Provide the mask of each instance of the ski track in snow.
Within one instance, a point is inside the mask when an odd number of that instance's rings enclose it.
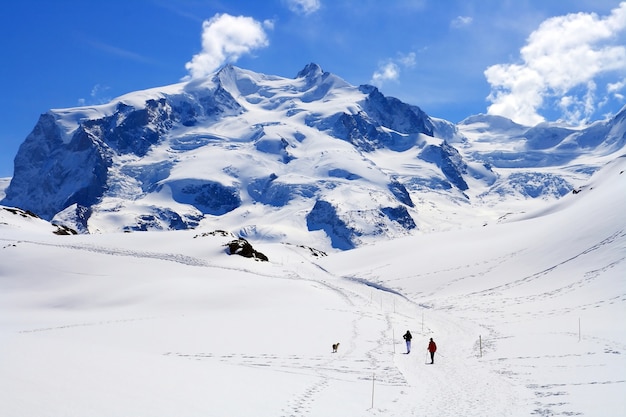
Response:
[[[132,257],[152,259],[174,262],[190,266],[206,267],[212,265],[208,262],[201,259],[180,254],[139,251],[127,249],[109,248],[100,246],[86,245],[64,245],[35,241],[22,240],[18,241],[10,240],[19,243],[24,243],[42,246],[54,247],[98,253],[107,255]]]
[[[19,331],[18,333],[33,333],[51,331],[71,329],[75,328],[84,327],[102,326],[109,325],[116,325],[118,324],[135,322],[139,321],[152,320],[156,319],[156,317],[146,317],[144,318],[133,318],[127,319],[109,320],[105,320],[94,322],[77,323],[59,326],[32,329]]]
[[[469,293],[470,296],[476,294],[506,290],[529,283],[546,275],[553,270],[577,259],[578,258],[597,250],[606,245],[608,245],[615,241],[621,237],[626,236],[626,234],[622,229],[612,235],[572,257],[550,267],[529,276],[526,276],[516,280],[508,282],[505,284],[497,286],[475,293]],[[626,258],[621,258],[620,262],[624,260]]]

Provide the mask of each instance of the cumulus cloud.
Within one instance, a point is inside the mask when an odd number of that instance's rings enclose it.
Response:
[[[311,14],[317,11],[321,6],[320,0],[284,0],[290,10],[295,13],[305,15]]]
[[[521,63],[493,65],[485,70],[485,75],[491,86],[489,113],[507,117],[524,124],[533,125],[545,120],[539,111],[549,105],[560,109],[562,119],[571,123],[579,124],[586,123],[602,102],[597,96],[599,78],[622,76],[626,68],[626,48],[619,38],[626,28],[626,2],[622,2],[609,16],[601,17],[594,13],[578,13],[546,19],[527,39],[527,43],[520,51]],[[606,92],[620,98],[619,88],[625,87],[621,80],[612,84],[606,84]]]
[[[379,87],[384,83],[388,81],[398,81],[401,73],[401,67],[408,68],[413,68],[416,64],[416,54],[412,52],[408,54],[399,54],[397,58],[393,59],[389,59],[383,62],[379,63],[378,69],[373,74],[370,83]]]
[[[399,78],[400,71],[398,65],[393,62],[387,62],[379,65],[378,70],[374,72],[371,82],[375,85],[381,85],[385,82],[390,80],[395,81]]]
[[[273,27],[271,22],[262,23],[250,17],[238,16],[233,16],[226,14],[217,14],[210,19],[203,22],[202,41],[202,50],[191,59],[185,66],[191,78],[199,78],[207,76],[224,64],[237,61],[242,55],[249,54],[254,50],[268,46],[269,42],[264,29]]]
[[[607,86],[607,93],[612,94],[621,101],[622,100],[624,100],[624,94],[620,93],[621,91],[626,90],[626,79],[613,83],[609,83]]]

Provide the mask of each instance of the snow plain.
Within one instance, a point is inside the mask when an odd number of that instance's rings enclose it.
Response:
[[[410,236],[319,257],[307,247],[253,239],[252,244],[271,259],[267,263],[228,254],[224,245],[233,238],[203,230],[58,236],[45,221],[0,210],[0,416],[285,416],[541,416],[574,415],[616,417],[626,415],[626,180],[626,157],[620,157],[595,174],[590,183],[542,211],[475,228]],[[426,343],[431,336],[439,346],[434,365],[426,364]],[[413,351],[406,355],[402,335],[409,328],[413,334]],[[339,351],[332,354],[330,345],[340,341]]]

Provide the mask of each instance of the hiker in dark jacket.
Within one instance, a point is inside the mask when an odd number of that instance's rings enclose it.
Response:
[[[409,330],[407,330],[407,331],[403,336],[404,340],[406,341],[407,351],[406,353],[409,354],[411,349],[411,342],[412,336]]]
[[[431,360],[431,364],[434,364],[434,355],[437,349],[437,347],[435,343],[431,337],[429,342],[427,350],[430,352]]]

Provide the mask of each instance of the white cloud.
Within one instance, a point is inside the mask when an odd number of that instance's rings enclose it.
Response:
[[[100,84],[95,84],[97,85],[94,85],[91,91],[90,95],[92,98],[96,98],[102,94],[110,89],[108,86],[104,86]]]
[[[612,95],[617,99],[620,101],[624,101],[624,94],[622,94],[622,92],[626,87],[626,79],[624,79],[616,82],[607,84],[607,93],[611,94]]]
[[[413,68],[416,64],[416,55],[413,51],[407,54],[398,54],[398,58],[394,59],[389,59],[383,62],[379,63],[378,69],[373,74],[370,83],[376,86],[381,87],[384,82],[391,81],[398,81],[400,76],[401,66],[405,68]]]
[[[618,35],[626,29],[626,2],[622,2],[609,16],[601,17],[594,13],[578,13],[555,17],[546,20],[527,38],[527,43],[521,50],[521,63],[493,65],[485,70],[485,75],[492,89],[488,98],[492,103],[488,109],[489,113],[505,116],[524,124],[533,125],[546,119],[538,113],[545,105],[554,103],[561,110],[563,118],[571,123],[585,123],[598,107],[595,95],[597,77],[626,70],[626,48],[619,40]]]
[[[403,66],[407,68],[411,68],[415,67],[416,63],[416,54],[413,52],[408,53],[410,54],[404,55],[401,54],[398,60]]]
[[[250,53],[254,50],[270,45],[263,27],[270,28],[274,25],[270,22],[261,23],[250,17],[238,16],[233,16],[226,14],[217,14],[212,18],[203,22],[202,43],[202,51],[194,56],[185,66],[191,78],[200,78],[208,75],[227,62],[234,62],[244,55]]]
[[[268,30],[273,30],[275,25],[275,22],[276,21],[267,19],[263,21],[263,27]]]
[[[288,7],[292,12],[299,14],[306,15],[311,14],[317,11],[321,6],[320,0],[285,0]]]
[[[400,71],[398,65],[393,62],[388,62],[383,64],[380,64],[378,70],[374,72],[371,82],[375,85],[380,86],[387,81],[395,81],[399,79]]]
[[[90,99],[88,100],[84,98],[79,98],[77,101],[79,106],[83,106],[97,104],[103,104],[111,101],[111,97],[105,94],[111,88],[98,83],[93,86],[89,95]]]
[[[556,104],[559,109],[561,110],[562,118],[567,121],[575,124],[582,120],[586,119],[588,115],[594,112],[596,107],[595,94],[597,86],[595,82],[591,81],[586,86],[586,92],[583,96],[570,95],[566,95],[560,98]]]

